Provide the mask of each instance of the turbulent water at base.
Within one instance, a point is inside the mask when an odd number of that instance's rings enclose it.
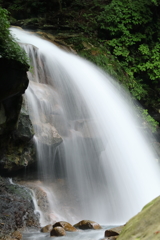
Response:
[[[72,223],[84,219],[88,219],[96,221],[101,224],[109,225],[123,223],[137,213],[147,203],[160,194],[160,180],[158,166],[156,160],[156,156],[153,152],[143,134],[140,130],[141,122],[137,117],[138,114],[134,111],[129,97],[111,77],[87,61],[70,53],[63,51],[53,44],[33,35],[17,29],[11,29],[11,32],[18,38],[18,42],[23,45],[31,60],[31,64],[33,68],[28,74],[30,81],[29,87],[26,93],[31,119],[35,129],[35,143],[37,148],[38,162],[38,178],[42,183],[41,187],[46,191],[52,211],[52,220],[66,220]],[[58,142],[53,142],[52,135],[56,136]],[[64,141],[59,145],[60,135]]]

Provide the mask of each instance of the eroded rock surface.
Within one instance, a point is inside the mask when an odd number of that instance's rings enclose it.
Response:
[[[4,236],[10,235],[16,231],[16,230],[21,229],[27,227],[33,227],[38,228],[39,226],[39,216],[35,215],[34,212],[34,205],[30,194],[28,190],[25,188],[18,185],[12,184],[10,183],[9,179],[0,177],[0,239],[3,239]],[[17,235],[20,236],[20,234]]]
[[[36,159],[36,153],[34,145],[32,139],[34,135],[34,132],[32,124],[29,117],[25,100],[23,98],[23,103],[19,116],[17,123],[17,127],[9,133],[0,136],[1,143],[0,150],[0,163],[1,171],[6,172],[12,172],[18,170],[27,166],[30,164],[34,163]],[[4,140],[3,138],[2,136],[4,136]]]
[[[23,100],[22,95],[25,91],[28,86],[29,81],[26,74],[29,66],[23,64],[14,60],[11,60],[0,58],[0,70],[1,74],[0,89],[0,170],[2,174],[3,174],[9,171],[13,171],[18,170],[25,167],[29,164],[35,161],[35,152],[32,140],[34,134],[32,125],[30,120],[29,115],[24,106],[22,107]]]

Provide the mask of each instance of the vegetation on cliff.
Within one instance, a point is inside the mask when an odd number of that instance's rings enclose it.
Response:
[[[136,0],[132,1],[122,0],[96,0],[92,1],[88,0],[84,1],[76,0],[77,1],[67,0],[53,0],[48,2],[36,0],[28,0],[24,1],[20,0],[0,0],[0,5],[10,10],[12,22],[16,24],[21,25],[26,28],[38,28],[48,30],[54,34],[64,33],[75,35],[71,37],[63,36],[63,40],[75,48],[79,54],[87,58],[95,63],[120,81],[132,94],[135,99],[139,100],[143,107],[147,109],[150,114],[154,114],[156,119],[159,109],[160,97],[159,95],[160,85],[160,18],[159,14],[160,8],[160,3],[156,0]],[[6,10],[1,10],[5,20],[5,25],[9,25],[6,19],[7,14]],[[9,36],[7,31],[7,36]]]
[[[84,1],[76,0],[77,1],[67,0],[53,0],[48,2],[36,0],[28,0],[24,1],[20,0],[0,0],[0,5],[5,8],[10,12],[10,18],[12,23],[27,28],[47,30],[55,35],[62,33],[62,40],[77,50],[79,54],[93,62],[102,68],[122,83],[141,104],[147,110],[149,114],[154,115],[155,120],[159,120],[159,112],[160,98],[159,94],[160,88],[160,26],[160,18],[159,14],[160,8],[160,3],[156,0],[136,0],[132,1],[122,0],[96,0],[92,1],[88,0]],[[1,30],[0,40],[6,36],[5,44],[1,44],[3,55],[13,58],[18,56],[21,61],[26,60],[20,50],[18,45],[15,44],[8,31],[8,12],[1,9],[1,29],[4,24],[5,30],[3,34]],[[147,115],[148,121],[152,123],[155,130],[156,122]]]
[[[10,24],[8,18],[8,12],[7,10],[0,7],[0,58],[5,58],[15,60],[23,64],[22,65],[26,66],[24,67],[28,69],[27,57],[25,53],[16,42],[14,38],[11,35],[9,30]]]
[[[140,213],[135,216],[127,222],[127,223],[122,230],[119,237],[118,236],[118,240],[129,240],[127,239],[134,240],[148,240],[153,239],[151,240],[156,240],[160,239],[159,223],[160,219],[160,213],[159,215],[160,209],[160,197],[158,197],[152,201],[145,206]]]

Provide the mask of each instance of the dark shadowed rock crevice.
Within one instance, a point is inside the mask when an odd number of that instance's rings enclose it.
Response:
[[[35,151],[32,139],[34,134],[33,128],[30,120],[26,105],[22,95],[25,91],[28,86],[29,81],[26,73],[29,67],[17,61],[8,59],[0,58],[0,70],[1,74],[0,89],[0,172],[3,174],[7,172],[15,171],[25,167],[29,164],[35,162]]]

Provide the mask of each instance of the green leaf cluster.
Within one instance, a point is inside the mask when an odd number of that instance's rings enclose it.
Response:
[[[130,78],[130,83],[126,85],[134,96],[139,100],[143,100],[146,99],[147,95],[151,93],[151,88],[157,95],[157,89],[159,88],[160,76],[160,16],[159,14],[160,10],[160,6],[159,1],[151,0],[112,0],[110,4],[102,6],[102,10],[97,18],[99,25],[99,30],[104,41],[104,45],[109,48],[112,54],[117,57],[119,62],[126,73]]]
[[[28,61],[27,57],[25,53],[15,41],[15,40],[10,33],[9,29],[10,25],[9,21],[8,20],[8,12],[7,10],[0,7],[0,57],[11,59],[18,61],[27,66],[28,65]]]
[[[80,36],[71,38],[69,37],[64,39],[71,47],[75,48],[80,55],[95,63],[117,79],[129,90],[135,99],[139,100],[143,107],[147,108],[150,113],[158,113],[160,109],[160,24],[160,0],[74,0],[49,0],[51,1],[28,0],[24,1],[20,0],[0,0],[0,3],[10,11],[13,17],[19,19],[19,23],[24,18],[29,18],[28,22],[25,26],[34,26],[40,29],[46,24],[54,28],[53,33],[65,32],[75,34]],[[4,51],[9,55],[9,47],[8,50]],[[28,19],[25,19],[22,24]]]

